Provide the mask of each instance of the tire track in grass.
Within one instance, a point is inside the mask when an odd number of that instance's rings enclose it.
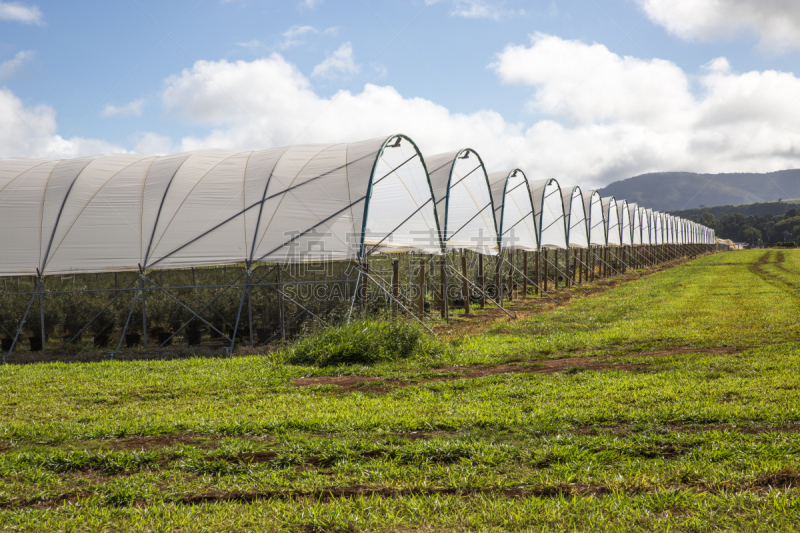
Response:
[[[765,474],[738,483],[724,481],[719,483],[693,482],[673,483],[661,487],[635,486],[610,487],[605,484],[559,484],[548,486],[447,487],[415,488],[399,489],[386,487],[342,486],[310,490],[272,490],[250,492],[240,491],[217,491],[193,494],[171,495],[155,501],[136,498],[115,499],[111,496],[102,496],[84,491],[74,491],[52,498],[10,500],[0,503],[0,509],[53,509],[61,507],[79,505],[85,500],[89,500],[91,505],[99,505],[103,507],[134,507],[143,508],[168,504],[193,506],[207,504],[242,503],[247,504],[272,501],[294,501],[307,499],[319,502],[377,498],[401,498],[451,496],[459,497],[490,496],[522,499],[526,498],[553,499],[584,497],[603,497],[619,493],[638,495],[665,493],[680,490],[688,490],[696,494],[718,494],[722,492],[767,494],[776,489],[787,491],[800,488],[800,471],[788,465],[776,473]]]
[[[750,268],[751,271],[766,282],[787,292],[795,299],[800,299],[800,285],[784,279],[779,276],[764,269],[764,265],[773,265],[777,268],[789,274],[794,274],[782,265],[785,261],[785,255],[783,251],[780,251],[775,254],[775,261],[770,261],[772,258],[772,251],[766,251]]]

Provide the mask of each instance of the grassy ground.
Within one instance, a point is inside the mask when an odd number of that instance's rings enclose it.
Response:
[[[467,327],[452,326],[441,350],[375,366],[317,367],[287,365],[285,354],[176,360],[0,366],[0,528],[4,530],[256,531],[649,530],[705,531],[714,528],[763,531],[800,530],[800,326],[800,252],[756,250],[713,255],[552,308],[518,303],[521,319],[463,320]]]

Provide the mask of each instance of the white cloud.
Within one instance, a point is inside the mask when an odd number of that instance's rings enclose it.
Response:
[[[524,14],[524,10],[518,10],[504,8],[505,2],[493,0],[451,0],[452,6],[450,15],[473,19],[478,19],[482,18],[494,20],[498,20]],[[428,0],[425,2],[429,5],[440,2],[442,0]]]
[[[282,34],[283,40],[278,46],[279,49],[286,49],[306,43],[306,42],[299,38],[307,34],[314,34],[319,33],[317,29],[312,26],[307,25],[301,26],[296,25],[290,28]]]
[[[34,57],[35,53],[32,51],[21,51],[16,54],[14,58],[0,63],[0,80],[6,80],[18,76],[22,71],[25,63]]]
[[[318,5],[321,4],[323,0],[299,0],[298,3],[299,6],[304,8],[313,9]]]
[[[41,24],[43,15],[40,9],[35,6],[27,6],[18,2],[4,2],[0,1],[0,20],[5,20],[21,22],[27,24]]]
[[[351,75],[359,73],[360,65],[355,64],[353,50],[350,42],[344,42],[337,50],[330,54],[319,64],[314,67],[311,76],[319,78],[335,78],[344,75]]]
[[[240,47],[245,48],[252,50],[257,50],[265,47],[263,43],[256,39],[254,39],[249,41],[236,43],[236,45]]]
[[[664,27],[670,32],[679,37],[688,40],[710,41],[720,39],[729,39],[741,32],[750,32],[756,34],[760,40],[759,46],[764,50],[781,51],[790,48],[800,48],[800,2],[793,0],[636,0],[651,21]]]
[[[580,176],[604,182],[644,172],[663,170],[722,171],[767,171],[796,167],[800,162],[800,80],[792,74],[774,71],[735,73],[725,58],[717,59],[704,66],[696,75],[687,74],[674,63],[658,59],[645,60],[611,53],[605,46],[566,40],[536,33],[530,46],[507,46],[492,66],[503,81],[531,86],[533,91],[530,106],[535,111],[549,115],[535,131],[549,130],[553,134],[541,145],[542,168],[551,168],[553,177],[568,176],[573,180]]]
[[[644,172],[673,170],[704,171],[767,171],[800,166],[800,95],[800,80],[791,74],[774,71],[735,73],[724,59],[714,60],[692,76],[668,61],[623,57],[609,52],[604,46],[537,34],[529,46],[508,46],[491,66],[504,82],[531,86],[531,110],[550,115],[531,127],[508,122],[495,111],[482,110],[467,114],[457,113],[426,99],[405,97],[391,87],[366,84],[361,92],[341,91],[329,99],[316,94],[308,78],[278,53],[252,62],[202,61],[168,79],[162,100],[167,112],[193,124],[210,128],[207,134],[185,137],[175,144],[176,151],[210,147],[262,149],[274,144],[347,142],[401,132],[410,135],[428,155],[469,145],[479,151],[490,170],[519,166],[533,178],[554,177],[569,185],[597,186]]]
[[[103,116],[108,117],[121,116],[119,117],[141,116],[143,109],[146,104],[146,99],[137,99],[121,106],[115,106],[111,104],[106,105],[103,111]]]
[[[152,132],[148,132],[139,135],[133,150],[134,153],[149,155],[166,155],[174,152],[175,148],[170,137],[160,135]]]
[[[67,158],[104,153],[125,152],[122,147],[101,140],[76,137],[65,139],[56,133],[57,127],[54,109],[45,105],[27,106],[8,89],[0,88],[0,122],[3,126],[0,130],[0,157],[36,157]]]

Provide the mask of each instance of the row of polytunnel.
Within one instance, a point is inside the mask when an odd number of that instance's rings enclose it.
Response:
[[[714,243],[714,232],[707,227],[619,199],[528,175],[520,168],[489,173],[477,152],[471,149],[424,157],[412,140],[404,135],[333,145],[301,145],[257,151],[207,149],[165,156],[114,154],[67,160],[33,159],[0,160],[0,276],[45,275],[173,268],[260,262],[294,262],[328,260],[362,260],[372,253],[413,252],[440,254],[456,248],[496,256],[500,251],[584,248],[602,246]]]

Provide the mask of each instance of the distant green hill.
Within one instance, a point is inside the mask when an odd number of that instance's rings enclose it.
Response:
[[[690,209],[671,211],[668,213],[685,218],[701,215],[706,212],[711,213],[718,219],[720,219],[727,214],[738,213],[748,216],[757,215],[762,216],[767,214],[776,215],[782,215],[791,209],[800,207],[800,198],[796,198],[775,202],[762,202],[749,204],[727,205],[707,207],[701,207]]]
[[[645,174],[612,183],[600,190],[601,197],[612,196],[623,199],[660,211],[675,211],[697,208],[702,205],[709,206],[724,206],[761,203],[771,203],[784,198],[800,198],[800,169],[794,169],[761,174],[756,173],[699,174],[686,172],[666,172]]]

